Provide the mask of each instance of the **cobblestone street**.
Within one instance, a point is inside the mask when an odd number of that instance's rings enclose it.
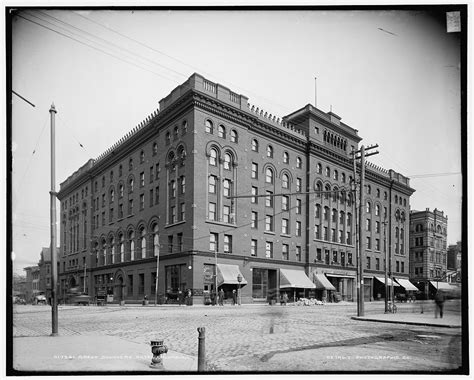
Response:
[[[352,320],[357,305],[350,303],[310,307],[254,305],[214,307],[210,306],[163,306],[155,307],[128,306],[124,307],[112,306],[101,307],[93,306],[59,306],[59,335],[108,335],[147,345],[152,339],[162,338],[170,350],[197,357],[198,347],[198,327],[206,327],[206,355],[209,369],[226,371],[290,371],[399,370],[406,371],[429,370],[440,371],[458,368],[461,364],[461,330],[457,328],[438,328],[423,326],[408,326],[404,324],[389,324]],[[13,317],[15,337],[49,335],[51,331],[51,309],[47,306],[15,306]],[[383,310],[383,303],[366,303],[366,313]],[[388,356],[387,360],[373,360],[367,352]],[[403,305],[401,312],[419,312],[411,305]],[[353,355],[364,353],[365,357],[355,360]],[[320,360],[322,354],[327,360]],[[87,354],[86,346],[83,354]]]

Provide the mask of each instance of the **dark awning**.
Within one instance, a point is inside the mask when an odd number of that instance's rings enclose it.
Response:
[[[390,286],[399,287],[400,285],[395,282],[391,281],[393,280],[387,277],[387,285]],[[374,276],[377,280],[383,284],[385,284],[385,278],[383,277],[378,277]]]
[[[242,278],[240,285],[245,285],[248,283],[244,277],[241,273],[238,265],[221,264],[217,264],[217,285],[220,286],[224,284],[239,285],[237,277],[239,273]]]

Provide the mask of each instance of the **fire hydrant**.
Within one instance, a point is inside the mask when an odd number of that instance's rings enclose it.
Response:
[[[163,369],[163,363],[162,365],[163,360],[161,356],[161,355],[167,353],[168,351],[168,347],[163,344],[164,340],[154,340],[150,342],[150,343],[153,356],[150,366],[152,368],[159,369]]]

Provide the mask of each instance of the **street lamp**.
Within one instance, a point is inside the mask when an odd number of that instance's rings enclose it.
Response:
[[[241,305],[241,287],[242,277],[240,273],[237,276],[237,280],[239,284],[238,295],[239,296],[238,300],[238,304]]]

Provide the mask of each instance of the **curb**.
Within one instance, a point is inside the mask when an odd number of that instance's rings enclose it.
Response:
[[[428,322],[417,322],[411,321],[389,320],[380,319],[372,318],[360,317],[354,316],[356,317],[351,317],[351,319],[365,321],[373,322],[388,323],[401,324],[414,325],[427,326],[436,327],[455,328],[459,328],[462,326],[460,325],[453,325],[439,324]]]

